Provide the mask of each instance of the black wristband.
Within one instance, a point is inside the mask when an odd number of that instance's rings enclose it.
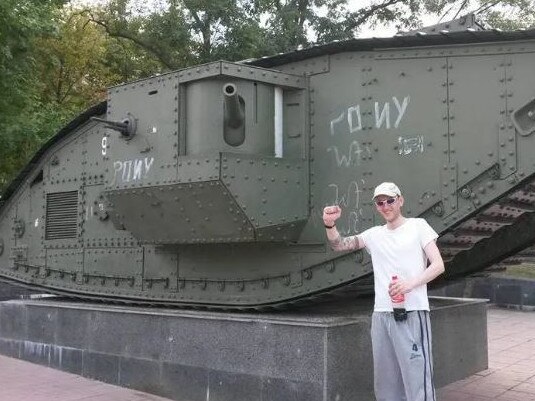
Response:
[[[335,227],[335,224],[331,225],[333,226],[328,226],[324,224],[324,227],[327,229],[331,229]]]

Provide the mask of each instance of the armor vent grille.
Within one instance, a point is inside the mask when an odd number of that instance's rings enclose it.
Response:
[[[77,223],[78,201],[78,191],[65,192],[51,193],[47,194],[46,213],[46,225],[45,236],[46,240],[64,239],[77,237]]]

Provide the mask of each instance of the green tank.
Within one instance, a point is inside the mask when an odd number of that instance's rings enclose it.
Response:
[[[449,277],[463,276],[483,268],[535,243],[535,30],[508,32],[464,28],[459,31],[433,30],[392,37],[337,42],[270,57],[236,63],[222,61],[197,66],[110,88],[106,101],[84,112],[44,145],[4,194],[0,211],[0,276],[4,280],[51,292],[86,298],[224,308],[269,308],[332,294],[369,292],[372,266],[367,252],[336,253],[328,246],[321,216],[324,205],[339,204],[344,210],[338,226],[343,235],[353,235],[381,222],[372,202],[373,188],[382,181],[396,181],[405,195],[405,216],[425,218],[440,235],[439,242]]]

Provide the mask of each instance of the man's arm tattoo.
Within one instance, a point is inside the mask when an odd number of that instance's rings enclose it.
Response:
[[[334,250],[338,251],[358,249],[358,238],[356,235],[347,237],[343,237],[338,234],[338,236],[334,239],[330,241],[331,246]]]

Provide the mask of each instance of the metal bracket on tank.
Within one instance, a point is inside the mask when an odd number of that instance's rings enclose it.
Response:
[[[535,130],[535,98],[533,98],[524,105],[513,112],[511,116],[512,121],[516,129],[521,136],[527,136],[532,134]]]
[[[14,223],[14,231],[17,238],[22,238],[25,232],[25,224],[24,220],[20,219],[16,219]]]
[[[13,260],[14,264],[26,262],[28,259],[28,246],[26,245],[17,245],[19,246],[15,246],[11,247],[11,254],[10,259]]]

